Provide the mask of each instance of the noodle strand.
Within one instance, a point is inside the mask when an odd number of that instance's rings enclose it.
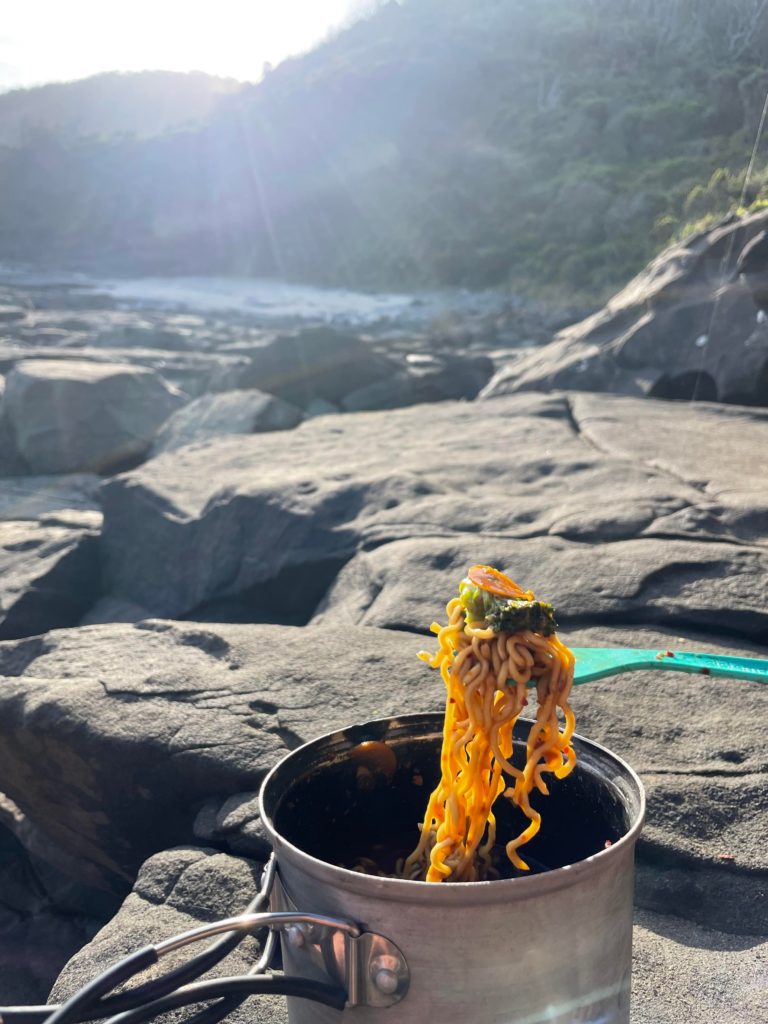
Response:
[[[575,754],[570,744],[576,720],[567,700],[573,683],[574,656],[553,631],[546,635],[527,628],[516,632],[495,631],[487,622],[470,622],[461,599],[454,598],[446,604],[447,625],[432,624],[439,646],[436,653],[420,652],[419,657],[439,671],[447,692],[439,780],[429,799],[418,844],[399,870],[404,877],[432,882],[477,880],[494,876],[491,853],[496,841],[496,820],[492,806],[501,795],[515,803],[530,822],[521,834],[505,843],[506,856],[520,872],[530,868],[517,852],[540,830],[541,816],[529,803],[532,791],[549,794],[545,773],[564,779],[575,767]],[[513,764],[513,729],[527,701],[528,687],[535,687],[537,699],[536,717],[529,730],[524,766]],[[474,567],[485,571],[492,583],[498,577],[504,590],[490,590],[534,601],[533,595],[488,567]],[[563,713],[562,728],[557,712]]]

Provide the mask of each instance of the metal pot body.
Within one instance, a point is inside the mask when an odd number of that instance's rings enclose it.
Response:
[[[582,826],[595,850],[588,855],[537,874],[488,882],[431,884],[360,874],[315,856],[323,841],[315,821],[305,842],[299,842],[291,814],[311,818],[317,797],[304,804],[294,797],[307,779],[336,778],[356,764],[355,751],[372,741],[390,747],[408,772],[416,761],[420,772],[430,750],[437,759],[442,730],[442,715],[426,714],[372,722],[321,738],[291,753],[267,776],[261,793],[262,816],[276,852],[281,885],[290,903],[301,910],[351,919],[367,930],[387,937],[401,950],[409,972],[408,988],[401,1002],[388,1008],[358,1006],[341,1012],[300,1000],[289,1000],[290,1024],[425,1024],[429,1021],[454,1024],[629,1024],[634,849],[644,817],[644,795],[640,781],[630,767],[605,748],[575,736],[579,778],[574,793],[589,795],[568,822],[569,835]],[[308,960],[303,950],[283,941],[285,973],[322,979],[325,973]],[[331,806],[325,813],[328,836],[340,826]],[[364,792],[360,800],[364,806],[371,795]],[[547,805],[539,806],[546,822]],[[522,736],[529,723],[520,723]]]

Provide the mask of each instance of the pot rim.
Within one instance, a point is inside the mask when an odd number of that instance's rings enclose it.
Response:
[[[646,800],[644,787],[636,772],[621,758],[608,748],[575,732],[571,738],[574,742],[611,760],[636,790],[637,808],[635,819],[626,833],[609,847],[574,863],[531,876],[497,880],[440,884],[415,880],[367,875],[320,860],[290,842],[279,833],[265,807],[265,798],[277,773],[288,760],[308,748],[343,734],[343,729],[323,734],[290,751],[275,764],[265,777],[259,791],[260,815],[280,865],[281,854],[286,855],[307,874],[319,882],[365,896],[376,896],[404,902],[437,905],[458,905],[468,903],[495,903],[530,898],[574,884],[603,870],[613,860],[620,860],[631,855],[645,820]],[[429,720],[434,721],[437,733],[441,731],[444,712],[422,712],[376,719],[361,724],[362,728]],[[521,717],[520,722],[532,721]]]

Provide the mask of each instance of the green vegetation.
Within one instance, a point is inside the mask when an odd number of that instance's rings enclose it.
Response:
[[[768,166],[763,145],[749,191],[742,197],[743,179],[768,86],[768,6],[758,0],[473,0],[405,0],[386,4],[304,57],[287,60],[259,83],[218,99],[205,123],[161,132],[77,136],[47,126],[0,150],[0,256],[136,271],[269,273],[322,283],[381,288],[453,285],[480,287],[501,285],[599,300],[639,270],[661,247],[733,209],[768,203]]]
[[[721,167],[714,172],[707,184],[694,186],[684,200],[680,219],[670,217],[664,228],[664,233],[669,227],[673,230],[675,239],[679,240],[709,227],[728,211],[734,211],[741,216],[768,207],[768,166],[764,165],[752,174],[745,193],[745,171],[733,172]]]

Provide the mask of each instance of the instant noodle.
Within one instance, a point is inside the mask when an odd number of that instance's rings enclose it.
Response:
[[[545,772],[562,780],[575,768],[575,753],[570,744],[576,721],[567,700],[573,683],[574,656],[557,637],[553,609],[491,566],[475,565],[459,586],[459,595],[447,604],[448,625],[431,624],[440,644],[435,654],[423,652],[418,656],[439,670],[447,691],[441,759],[441,777],[428,802],[419,843],[399,868],[403,877],[431,882],[480,880],[495,877],[491,856],[496,840],[495,801],[502,795],[516,804],[530,821],[524,831],[506,842],[506,856],[520,872],[529,868],[517,851],[538,833],[542,818],[529,799],[534,789],[548,796]],[[525,764],[512,763],[513,730],[534,685],[537,699],[536,718],[528,732]]]

